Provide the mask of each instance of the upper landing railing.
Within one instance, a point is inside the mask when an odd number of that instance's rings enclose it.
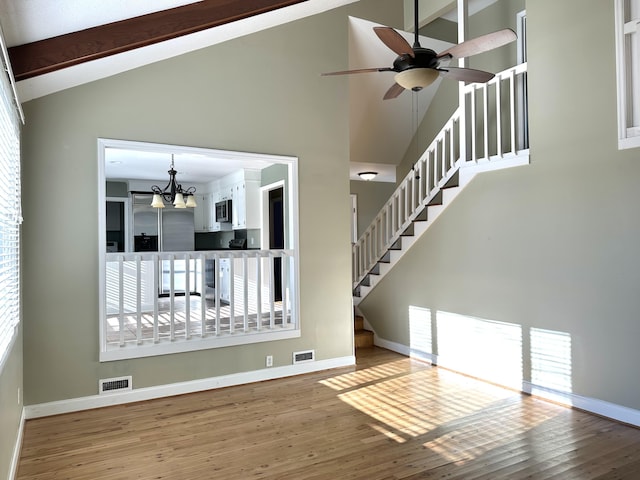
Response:
[[[353,276],[353,289],[357,287],[376,264],[394,244],[460,168],[474,166],[480,169],[500,168],[501,161],[512,159],[528,152],[527,113],[527,64],[523,63],[499,73],[490,81],[484,84],[473,83],[463,87],[464,100],[403,180],[363,234],[353,246],[352,254]]]

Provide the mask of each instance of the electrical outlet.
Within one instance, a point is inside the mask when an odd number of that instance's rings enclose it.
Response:
[[[266,367],[272,367],[273,365],[273,356],[271,355],[267,355],[266,358]]]

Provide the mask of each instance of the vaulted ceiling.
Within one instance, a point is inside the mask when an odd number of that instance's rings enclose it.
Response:
[[[19,81],[79,64],[190,34],[300,3],[307,0],[206,0],[124,19],[46,38],[10,46],[9,53],[15,78]]]
[[[18,92],[23,102],[65,89],[255,32],[353,3],[359,0],[199,0],[111,0],[107,2],[100,0],[0,0],[0,21],[7,44],[15,76],[18,81]]]
[[[352,3],[359,0],[188,0],[79,0],[0,0],[0,21],[8,48],[20,98],[23,102],[158,61]],[[388,173],[387,181],[395,179],[395,167],[389,161],[400,161],[411,138],[412,125],[406,125],[408,116],[403,114],[411,109],[410,94],[391,102],[382,102],[381,95],[392,81],[392,77],[371,75],[366,78],[350,78],[351,127],[352,157],[356,162],[369,161]],[[396,56],[372,35],[371,26],[350,22],[350,68],[390,64]],[[422,92],[420,119],[435,89],[430,92]],[[358,137],[362,131],[379,132],[365,141]],[[367,108],[366,118],[358,118],[359,105]],[[448,9],[455,5],[455,0],[439,0],[449,4]],[[437,51],[445,47],[440,42],[432,47]],[[472,0],[472,3],[491,2],[496,0]],[[360,166],[356,165],[352,170],[352,179]],[[373,124],[362,125],[366,121]]]

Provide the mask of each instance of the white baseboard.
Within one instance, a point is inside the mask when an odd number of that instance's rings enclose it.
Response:
[[[384,348],[409,357],[429,362],[434,365],[438,365],[438,359],[437,355],[414,349],[402,344],[383,339],[374,334],[374,345]]]
[[[347,366],[355,365],[355,355],[348,356],[291,365],[270,368],[197,380],[137,389],[100,395],[95,395],[26,406],[24,408],[24,418],[30,419],[103,407],[147,400],[208,390],[269,380]]]
[[[16,437],[16,442],[14,448],[12,459],[10,467],[8,474],[8,480],[14,480],[16,476],[18,467],[21,450],[24,429],[25,419],[25,410],[23,407],[22,411],[18,431]]]
[[[556,390],[539,386],[527,381],[523,381],[523,386],[522,391],[529,394],[582,410],[605,417],[624,423],[640,427],[640,411],[605,401]]]
[[[601,400],[559,391],[544,387],[539,386],[527,381],[522,381],[522,392],[528,394],[564,405],[582,410],[617,421],[634,426],[640,427],[640,411]],[[432,354],[412,349],[405,345],[380,338],[376,335],[374,338],[374,344],[381,347],[410,357],[428,361],[435,365],[439,364],[437,355]]]

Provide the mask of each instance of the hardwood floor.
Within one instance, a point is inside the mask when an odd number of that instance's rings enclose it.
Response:
[[[407,479],[640,479],[640,430],[490,385],[377,348],[358,350],[358,367],[343,368],[260,383],[27,421],[17,479],[261,479],[295,480],[356,479],[378,480]]]

